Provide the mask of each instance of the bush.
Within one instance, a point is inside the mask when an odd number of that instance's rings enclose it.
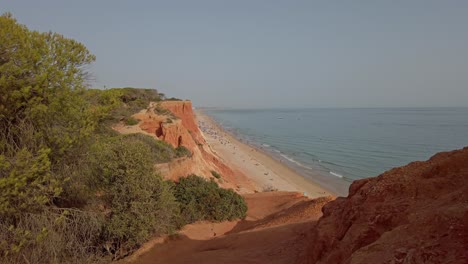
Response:
[[[98,192],[109,211],[104,228],[104,236],[106,243],[106,250],[117,258],[121,258],[143,243],[152,235],[172,232],[176,227],[176,220],[178,207],[174,197],[168,185],[163,181],[161,176],[155,173],[153,167],[154,161],[151,154],[151,148],[137,138],[131,137],[116,137],[98,143],[93,148],[94,188]]]
[[[168,162],[177,156],[176,150],[168,143],[164,141],[156,139],[150,136],[139,133],[129,134],[122,136],[125,138],[131,140],[126,144],[131,144],[135,141],[131,141],[133,140],[140,141],[150,148],[150,155],[155,163],[163,163]]]
[[[136,119],[132,117],[129,117],[125,119],[125,125],[131,126],[136,125],[140,122]]]
[[[95,114],[99,119],[101,121],[105,121],[104,124],[108,125],[115,122],[124,120],[126,122],[132,119],[131,116],[137,112],[148,107],[150,102],[155,102],[162,101],[156,89],[141,89],[126,87],[128,88],[114,88],[106,90],[92,89],[88,89],[84,94],[84,98],[91,104]],[[137,123],[134,121],[130,121],[130,125]]]
[[[180,179],[179,183],[175,184],[174,189],[174,193],[176,200],[180,203],[181,215],[184,223],[192,223],[196,221],[203,220],[217,221],[232,220],[240,218],[245,218],[247,210],[247,205],[242,197],[231,189],[228,190],[220,188],[216,182],[212,180],[208,181],[196,175],[192,175]]]
[[[183,101],[183,100],[178,98],[173,97],[164,99],[166,101]]]
[[[190,157],[192,156],[192,152],[191,154],[190,150],[183,146],[180,146],[175,149],[176,158],[177,157]]]
[[[29,214],[23,214],[17,220],[14,228],[6,221],[0,218],[0,250],[3,254],[0,255],[0,263],[95,263],[101,255],[100,236],[103,222],[102,215],[98,213],[86,212],[71,209],[61,210],[47,210],[40,213]]]
[[[115,89],[119,89],[123,92],[120,98],[124,103],[134,106],[138,107],[140,109],[145,108],[147,107],[149,102],[158,102],[162,100],[161,96],[156,89],[150,89],[138,88],[138,89],[130,87],[126,87],[124,88],[112,88]]]
[[[172,114],[172,112],[170,110],[163,108],[158,104],[154,109],[154,111],[156,114],[163,115],[167,115],[171,116]]]
[[[86,67],[96,59],[82,44],[52,32],[44,33],[28,30],[25,26],[18,24],[10,14],[0,15],[0,221],[0,263],[90,263],[109,259],[109,253],[115,259],[123,257],[153,235],[170,233],[187,221],[180,217],[180,208],[184,210],[185,217],[191,221],[201,219],[220,221],[245,216],[246,207],[242,198],[231,190],[220,189],[214,182],[201,181],[194,175],[191,183],[183,180],[178,185],[166,182],[154,170],[154,162],[167,162],[175,157],[190,156],[190,151],[184,147],[174,148],[167,143],[142,134],[119,135],[108,124],[124,120],[129,126],[138,123],[130,115],[145,108],[153,101],[159,101],[166,96],[152,89],[117,88],[106,90],[86,89]],[[157,108],[173,120],[177,119],[170,111]],[[181,202],[176,201],[175,190]]]
[[[211,174],[217,179],[221,179],[221,175],[215,171],[211,171]]]

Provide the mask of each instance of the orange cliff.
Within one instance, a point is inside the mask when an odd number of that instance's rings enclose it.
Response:
[[[204,144],[206,143],[197,124],[196,123],[195,118],[191,101],[165,101],[160,104],[161,107],[170,111],[176,116],[182,120],[182,125],[191,135],[195,142],[199,143]]]
[[[339,198],[323,206],[323,215],[311,232],[308,240],[310,244],[305,263],[468,263],[468,147],[461,150],[436,154],[430,160],[423,162],[414,162],[402,167],[392,169],[377,177],[355,181],[350,187],[349,194],[346,198]]]
[[[207,178],[212,178],[211,171],[215,171],[222,175],[222,179],[216,181],[224,188],[232,188],[241,193],[250,193],[254,191],[254,187],[248,178],[239,171],[234,171],[225,164],[211,149],[198,127],[193,111],[191,101],[165,101],[157,103],[151,103],[148,109],[142,111],[132,116],[140,120],[139,127],[142,132],[153,136],[158,139],[166,141],[174,147],[184,146],[192,153],[191,157],[177,159],[168,163],[162,164],[156,166],[166,179],[176,180],[191,174],[195,174]]]

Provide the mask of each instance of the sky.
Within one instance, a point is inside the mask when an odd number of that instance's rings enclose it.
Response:
[[[232,0],[162,1],[82,0],[78,1],[50,0],[0,0],[0,13],[11,12],[18,21],[33,30],[58,32],[85,44],[97,58],[91,69],[95,80],[90,84],[94,87],[138,87],[155,88],[169,96],[192,100],[195,106],[247,108],[306,107],[429,107],[468,106],[468,1],[433,0],[356,1]]]

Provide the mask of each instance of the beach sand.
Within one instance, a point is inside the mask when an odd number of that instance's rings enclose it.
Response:
[[[252,182],[258,192],[274,190],[299,192],[311,198],[315,198],[321,196],[336,195],[297,173],[285,164],[273,158],[259,149],[241,142],[223,129],[213,120],[200,110],[195,110],[196,119],[205,139],[214,153],[218,155],[223,161],[235,171],[239,171],[248,177]]]

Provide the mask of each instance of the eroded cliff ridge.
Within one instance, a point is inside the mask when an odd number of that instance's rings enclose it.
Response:
[[[307,263],[468,263],[468,148],[437,154],[426,162],[414,162],[402,167],[392,169],[377,177],[356,181],[351,185],[348,197],[334,200],[323,207],[323,215],[312,230],[308,239],[310,244],[307,254]]]
[[[151,103],[148,108],[132,116],[139,121],[139,124],[132,127],[121,126],[118,132],[125,133],[144,133],[167,142],[176,148],[181,146],[186,148],[191,152],[191,156],[174,160],[168,163],[155,165],[165,178],[177,181],[179,177],[184,177],[191,174],[195,174],[207,178],[213,178],[212,173],[214,171],[222,175],[222,179],[215,179],[219,185],[225,188],[232,188],[241,193],[249,192],[253,192],[254,188],[251,184],[247,177],[238,171],[234,171],[225,164],[218,155],[215,154],[205,140],[196,123],[191,101],[162,101],[164,102]]]

